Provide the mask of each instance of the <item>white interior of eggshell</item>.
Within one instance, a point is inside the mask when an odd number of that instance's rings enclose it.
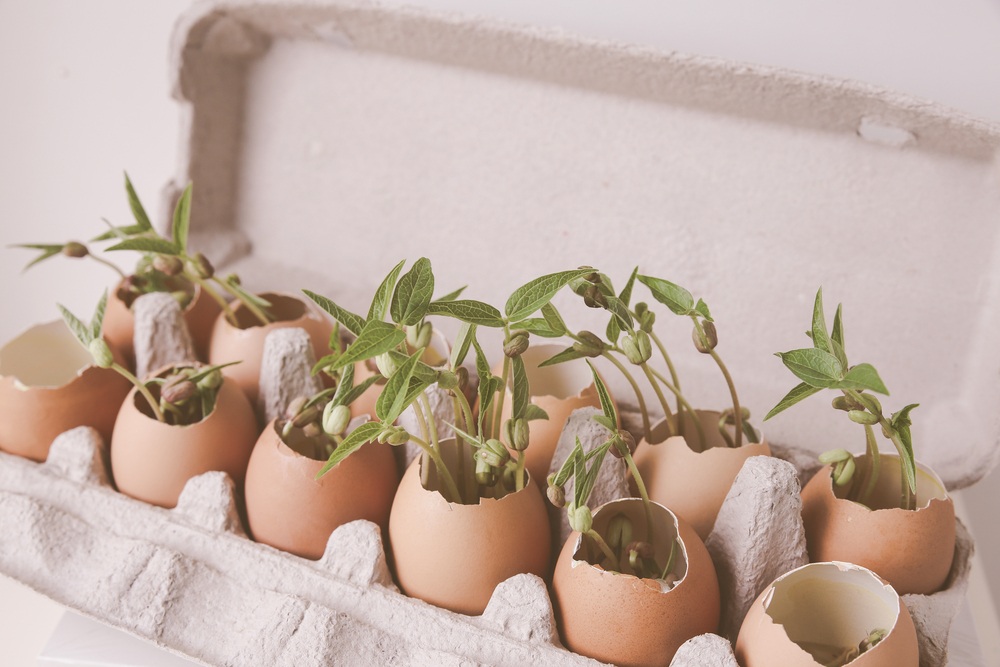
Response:
[[[299,320],[307,311],[307,306],[303,300],[295,296],[272,293],[261,293],[259,296],[272,304],[268,310],[275,320],[279,322]],[[260,326],[260,322],[249,309],[244,306],[235,309],[235,315],[239,329],[247,329]]]
[[[879,480],[867,504],[873,509],[889,509],[899,507],[902,482],[899,457],[893,454],[882,453],[880,457],[880,467]],[[932,499],[946,500],[948,495],[943,483],[936,473],[917,461],[917,483],[916,506],[919,509],[927,506]],[[865,462],[864,466],[859,465],[856,475],[867,466],[868,455],[859,456],[858,463]],[[843,497],[849,486],[841,487],[834,486],[834,492],[839,497]]]
[[[463,465],[464,476],[466,480],[474,479],[475,469],[474,451],[463,442],[459,443],[455,438],[446,438],[439,441],[441,457],[458,485],[462,486],[456,471],[458,467],[458,453],[461,448],[464,454]],[[426,490],[440,492],[442,487],[436,467],[432,461],[425,457],[420,457],[421,474],[424,472],[424,465],[428,466],[426,473],[426,483],[421,484]],[[474,502],[467,502],[461,504],[479,504],[480,498],[476,498]],[[472,482],[468,482],[465,489],[468,489]],[[423,473],[420,479],[424,479]]]
[[[0,376],[15,378],[22,387],[59,387],[74,379],[82,370],[93,363],[90,354],[75,338],[64,322],[55,321],[32,327],[0,348]]]
[[[588,366],[582,363],[565,363],[539,368],[538,365],[563,350],[566,346],[552,345],[532,345],[520,356],[524,362],[531,393],[534,396],[551,396],[557,399],[564,399],[579,396],[587,386],[593,383],[593,378]]]
[[[899,598],[894,590],[865,569],[845,563],[816,563],[795,570],[775,581],[764,603],[765,610],[774,622],[782,626],[790,639],[812,655],[822,665],[829,656],[819,654],[819,646],[844,647],[856,646],[875,629],[890,631],[895,626],[899,612]]]
[[[687,552],[685,543],[679,536],[679,529],[676,516],[661,505],[653,502],[651,506],[656,531],[653,542],[657,561],[663,566],[670,551],[670,540],[676,539],[678,547],[671,572],[678,579],[671,587],[661,583],[661,588],[665,592],[680,584],[687,575]],[[605,503],[593,515],[593,530],[606,537],[608,525],[612,519],[620,513],[624,514],[632,521],[632,540],[647,540],[646,524],[642,504],[634,499],[623,499]],[[600,564],[602,558],[597,549],[589,549],[589,541],[579,536],[573,556],[573,567],[585,564]],[[625,561],[621,570],[625,575],[632,575]]]

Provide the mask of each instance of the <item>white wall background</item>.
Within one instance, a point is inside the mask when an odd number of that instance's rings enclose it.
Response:
[[[56,242],[89,235],[101,227],[100,217],[124,222],[128,211],[121,189],[121,170],[127,169],[151,209],[174,168],[178,115],[167,88],[167,45],[173,21],[189,0],[132,1],[126,0],[0,0],[0,247],[0,340],[7,340],[31,324],[56,318],[55,301],[87,313],[113,276],[97,264],[55,260],[22,275],[29,253],[4,247],[19,242]],[[512,21],[562,28],[572,33],[862,80],[931,99],[1000,123],[1000,0],[909,1],[814,3],[786,0],[752,3],[730,0],[716,2],[639,0],[612,3],[589,0],[413,0],[407,4],[477,13]],[[0,664],[30,665],[60,615],[58,607],[6,580],[0,582]],[[993,514],[1000,498],[1000,482],[996,474],[963,495],[994,596],[1000,599],[1000,532]],[[995,635],[984,639],[993,664],[1000,664]],[[990,614],[979,585],[975,613]]]

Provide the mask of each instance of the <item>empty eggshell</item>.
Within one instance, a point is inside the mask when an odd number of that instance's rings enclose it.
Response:
[[[917,667],[919,660],[916,633],[911,617],[894,589],[868,569],[848,563],[833,562],[808,564],[783,575],[765,589],[752,605],[741,627],[736,644],[736,658],[743,667],[810,667],[848,664],[852,667]],[[875,629],[889,632],[882,639],[853,659],[848,652],[858,647]]]
[[[710,533],[723,502],[745,461],[752,456],[770,456],[770,449],[766,442],[744,444],[738,448],[728,447],[718,430],[720,412],[696,410],[708,447],[696,452],[689,443],[699,444],[694,425],[689,413],[684,412],[685,436],[675,435],[662,440],[667,431],[667,423],[665,419],[652,427],[654,444],[642,441],[635,454],[635,462],[651,499],[666,506],[691,525],[704,541]]]
[[[267,334],[278,328],[298,327],[306,331],[312,342],[314,353],[318,360],[329,352],[329,338],[333,327],[332,322],[315,308],[294,296],[264,292],[260,296],[272,304],[270,311],[276,321],[266,325],[260,325],[242,303],[235,303],[231,306],[239,325],[232,325],[224,314],[220,314],[215,321],[209,353],[209,363],[215,365],[237,360],[241,363],[222,369],[223,374],[234,381],[246,394],[252,405],[256,404],[264,344]]]
[[[869,507],[836,496],[830,467],[823,467],[802,490],[803,518],[810,561],[838,560],[856,563],[870,569],[888,581],[901,594],[930,594],[940,589],[950,572],[955,546],[955,521],[954,506],[940,479],[927,467],[917,463],[916,510],[903,510],[898,507],[901,489],[900,462],[897,455],[884,453],[880,455],[881,471]],[[868,455],[857,456],[859,474],[868,468]]]
[[[81,425],[93,426],[108,442],[119,409],[131,386],[126,379],[110,368],[106,369],[94,365],[90,354],[75,338],[63,321],[55,321],[30,328],[0,349],[0,450],[38,461],[46,460],[52,442],[60,433]]]
[[[186,482],[192,477],[208,471],[225,471],[242,488],[248,462],[258,434],[255,417],[246,397],[232,381],[226,379],[220,387],[213,411],[199,422],[188,425],[170,425],[158,421],[137,406],[138,401],[145,401],[134,388],[121,406],[111,440],[111,467],[116,486],[124,494],[155,505],[170,508],[174,507]],[[155,374],[162,378],[172,370],[168,367]]]
[[[560,435],[570,414],[580,407],[600,407],[600,402],[590,369],[583,361],[565,363],[544,367],[538,365],[564,349],[561,345],[531,345],[521,356],[524,363],[530,391],[530,401],[548,414],[548,420],[534,420],[529,423],[530,433],[529,447],[524,451],[526,458],[525,465],[534,480],[540,485],[545,483]],[[506,421],[511,416],[512,397],[508,390],[504,403],[502,420]],[[502,373],[502,363],[492,370],[499,377]]]
[[[661,586],[661,581],[608,571],[587,561],[586,544],[579,533],[573,532],[560,553],[553,579],[554,604],[561,637],[568,648],[589,657],[619,665],[667,666],[682,643],[692,637],[717,630],[720,612],[719,586],[715,570],[706,548],[692,528],[661,505],[652,503],[656,528],[655,551],[660,554],[669,552],[669,540],[679,534],[681,544],[680,555],[672,571],[680,577],[672,589]],[[632,498],[613,501],[600,507],[593,515],[593,528],[603,535],[609,521],[620,512],[631,518],[635,539],[645,539],[645,521],[641,500]]]
[[[481,498],[477,504],[448,503],[439,492],[436,472],[431,467],[427,489],[421,482],[422,456],[412,462],[403,476],[393,502],[389,524],[389,538],[394,559],[397,582],[406,594],[459,613],[474,615],[483,613],[497,585],[516,574],[531,573],[543,577],[547,573],[551,550],[548,517],[540,491],[536,485],[530,484],[499,499]],[[454,440],[443,440],[442,453],[454,475],[457,449]],[[472,456],[466,448],[465,462],[471,464]],[[472,474],[472,465],[466,465],[466,474]]]
[[[317,559],[323,555],[330,534],[339,526],[353,520],[364,519],[376,523],[385,531],[388,525],[389,514],[398,481],[394,456],[389,445],[374,442],[364,445],[319,479],[315,478],[326,462],[299,453],[285,444],[273,420],[264,430],[253,449],[246,475],[245,493],[248,523],[255,540],[306,558]],[[301,432],[295,430],[290,438],[302,438]]]

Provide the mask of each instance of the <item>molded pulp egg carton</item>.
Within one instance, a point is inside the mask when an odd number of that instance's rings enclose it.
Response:
[[[992,334],[1000,328],[1000,182],[996,159],[1000,128],[939,107],[866,85],[421,11],[350,2],[240,2],[213,0],[193,6],[177,25],[172,51],[175,97],[181,102],[184,131],[179,172],[163,198],[166,210],[189,179],[195,183],[192,242],[255,289],[312,289],[360,311],[383,274],[402,257],[430,256],[442,292],[469,282],[469,296],[501,304],[515,287],[538,274],[590,263],[623,280],[633,266],[678,281],[708,301],[719,324],[720,348],[757,420],[795,383],[770,353],[802,346],[815,288],[823,284],[828,304],[844,300],[848,350],[853,361],[873,361],[894,393],[891,405],[920,401],[913,434],[920,460],[934,467],[951,490],[970,485],[991,470],[997,458],[1000,351]],[[228,479],[211,473],[190,482],[177,510],[158,509],[120,495],[107,484],[105,450],[87,429],[61,435],[45,465],[0,454],[0,571],[74,609],[207,664],[302,664],[383,662],[387,664],[593,664],[558,647],[543,582],[525,574],[500,585],[484,617],[463,617],[402,596],[392,585],[377,529],[360,521],[337,529],[321,562],[310,562],[249,541],[242,535]],[[745,467],[710,540],[726,596],[722,632],[731,632],[752,596],[778,574],[749,569],[751,544],[721,536],[775,500],[781,511],[767,512],[768,546],[789,562],[802,557],[800,542],[783,537],[796,530],[796,471],[778,460]],[[766,439],[816,452],[839,445],[860,449],[856,431],[818,398],[767,424]],[[915,604],[929,610],[922,629],[925,665],[944,664],[942,639],[964,589],[970,542],[962,537],[950,588]],[[726,386],[693,354],[677,364],[697,405],[725,405]],[[683,649],[674,664],[724,664],[725,645],[706,635]],[[561,294],[555,300],[575,328],[602,330],[604,321]],[[667,337],[673,348],[689,349],[689,332],[681,322]],[[796,447],[777,448],[796,461],[808,460]]]

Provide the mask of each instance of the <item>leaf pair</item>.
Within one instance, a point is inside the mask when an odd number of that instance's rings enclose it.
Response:
[[[101,337],[101,330],[107,302],[107,291],[105,291],[96,306],[94,314],[89,324],[84,323],[66,308],[60,304],[56,304],[64,320],[77,339],[84,347],[88,347],[92,341]]]
[[[122,234],[129,236],[107,249],[110,251],[128,250],[172,256],[183,256],[187,254],[190,223],[192,190],[193,186],[188,184],[178,201],[174,211],[171,232],[171,239],[166,239],[156,235],[148,235],[153,230],[148,217],[133,189],[130,182],[126,179],[126,185],[129,195],[129,202],[137,221],[137,226],[113,228],[97,239],[108,238]]]
[[[505,305],[505,311],[508,321],[513,322],[526,319],[551,301],[551,300],[560,289],[572,281],[590,273],[594,270],[587,268],[548,274],[532,280],[516,289],[511,295]]]
[[[714,321],[707,305],[701,298],[695,301],[692,294],[686,289],[676,284],[666,280],[650,276],[638,275],[638,280],[649,288],[654,299],[663,304],[675,314],[685,316],[698,316],[710,322]]]

